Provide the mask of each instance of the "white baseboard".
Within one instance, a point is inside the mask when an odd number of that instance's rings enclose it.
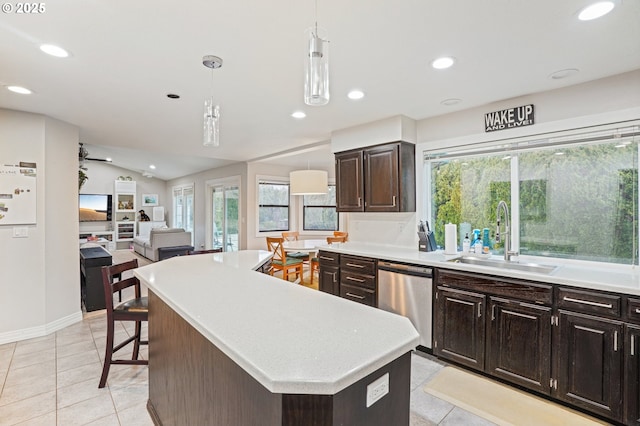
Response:
[[[0,333],[0,345],[44,336],[76,323],[81,322],[83,318],[82,311],[78,311],[68,316],[56,320],[50,323],[39,326],[22,329],[8,332]]]

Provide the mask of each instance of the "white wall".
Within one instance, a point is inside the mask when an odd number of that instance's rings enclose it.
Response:
[[[0,344],[40,336],[83,319],[80,307],[80,285],[78,261],[77,156],[78,128],[40,115],[0,109],[0,160],[5,161],[31,161],[37,163],[37,224],[28,226],[28,238],[13,238],[13,226],[0,226],[0,268],[3,272],[0,288]]]

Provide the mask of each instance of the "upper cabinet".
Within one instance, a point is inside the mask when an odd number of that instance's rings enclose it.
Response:
[[[415,212],[415,145],[407,142],[394,142],[335,154],[336,165],[337,211],[342,212]]]

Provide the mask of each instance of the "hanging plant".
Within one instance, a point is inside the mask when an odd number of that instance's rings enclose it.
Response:
[[[80,190],[88,178],[88,177],[82,168],[80,168],[79,171],[79,190]]]

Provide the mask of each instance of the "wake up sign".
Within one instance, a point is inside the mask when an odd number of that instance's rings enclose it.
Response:
[[[485,132],[490,132],[500,130],[527,126],[534,124],[534,104],[521,106],[502,110],[485,114]]]

